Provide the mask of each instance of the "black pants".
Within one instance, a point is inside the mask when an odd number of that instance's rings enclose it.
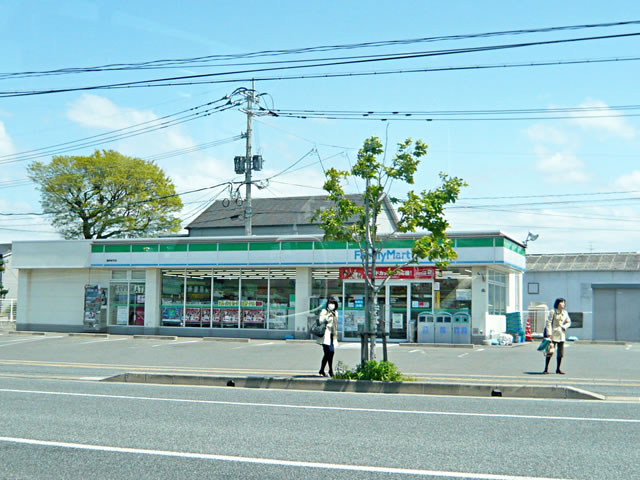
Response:
[[[333,376],[333,359],[335,350],[333,345],[326,345],[322,344],[324,356],[323,354],[320,372],[324,372],[327,363],[329,367],[329,375]]]
[[[560,370],[562,359],[564,355],[564,342],[553,342],[555,348],[553,353],[556,355],[557,365],[557,370]],[[551,358],[551,356],[545,356],[545,371],[547,371]]]

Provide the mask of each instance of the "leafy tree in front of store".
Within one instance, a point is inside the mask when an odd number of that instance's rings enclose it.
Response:
[[[358,152],[357,163],[349,170],[339,170],[335,168],[327,169],[324,187],[332,206],[323,210],[318,210],[314,218],[319,218],[325,239],[352,242],[359,246],[365,277],[366,326],[370,335],[369,354],[363,351],[361,362],[376,358],[375,350],[377,325],[376,310],[378,293],[384,286],[386,282],[398,269],[423,259],[436,263],[437,267],[442,268],[451,260],[458,257],[446,232],[449,225],[445,218],[444,209],[448,204],[455,203],[461,190],[467,184],[461,179],[440,173],[440,185],[432,190],[408,191],[404,199],[392,196],[388,197],[399,214],[398,233],[425,232],[413,244],[410,261],[389,269],[386,278],[377,282],[375,274],[378,253],[385,248],[385,242],[394,236],[378,234],[378,219],[383,211],[385,199],[394,183],[403,182],[408,185],[414,185],[414,177],[421,160],[427,153],[427,145],[419,140],[414,143],[411,138],[399,143],[395,154],[390,162],[385,161],[383,144],[374,136],[365,140],[363,146]],[[361,202],[356,202],[345,194],[343,184],[350,177],[363,180],[365,185]],[[384,324],[379,327],[384,331]]]
[[[91,156],[55,156],[50,163],[33,162],[28,168],[28,177],[37,184],[41,194],[41,204],[44,212],[52,218],[52,226],[67,239],[79,238],[98,239],[132,237],[149,237],[165,232],[177,232],[180,228],[180,220],[174,217],[182,207],[182,202],[176,194],[174,184],[155,163],[123,155],[113,150],[96,150]]]

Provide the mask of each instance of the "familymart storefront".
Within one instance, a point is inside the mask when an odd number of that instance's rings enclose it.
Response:
[[[364,320],[364,287],[359,249],[344,242],[325,242],[316,237],[193,237],[158,239],[13,242],[14,266],[19,272],[17,329],[39,331],[103,331],[120,334],[155,334],[283,339],[288,338],[309,338],[307,327],[330,295],[340,302],[339,335],[342,340],[356,340]],[[384,318],[390,341],[396,342],[477,343],[505,331],[505,313],[521,309],[521,287],[525,258],[522,246],[500,232],[451,234],[459,258],[442,271],[427,264],[405,267],[390,279],[378,295],[379,315]],[[414,239],[400,236],[389,240],[378,257],[379,277],[384,276],[389,267],[405,263]]]

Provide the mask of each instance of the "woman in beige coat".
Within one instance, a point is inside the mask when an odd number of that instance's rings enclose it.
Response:
[[[327,302],[326,306],[320,313],[319,320],[321,324],[326,324],[325,334],[316,341],[323,346],[323,356],[319,375],[326,377],[325,368],[328,363],[329,370],[329,376],[333,377],[333,359],[337,345],[338,304],[334,298],[330,298]]]
[[[557,365],[556,374],[565,374],[560,368],[564,352],[565,333],[571,324],[570,318],[565,309],[566,301],[563,297],[555,300],[553,312],[551,311],[545,325],[545,337],[549,337],[553,343],[557,361]],[[546,355],[544,374],[548,374],[548,367],[551,357]]]

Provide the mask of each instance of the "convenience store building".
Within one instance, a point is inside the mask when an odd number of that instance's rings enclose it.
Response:
[[[344,242],[325,242],[318,234],[201,237],[197,236],[147,239],[31,241],[13,242],[13,268],[18,270],[18,296],[17,329],[35,331],[104,331],[114,334],[145,334],[263,338],[267,339],[308,338],[308,325],[329,295],[338,298],[340,303],[339,337],[345,341],[357,339],[359,326],[364,320],[363,287],[359,248]],[[407,267],[387,283],[378,299],[391,342],[421,341],[443,343],[480,343],[505,331],[505,313],[521,310],[522,274],[525,268],[525,255],[523,246],[500,231],[490,232],[463,232],[450,234],[459,258],[441,272],[428,263]],[[384,269],[404,263],[409,257],[414,236],[394,235],[387,242],[378,259],[379,266]]]

